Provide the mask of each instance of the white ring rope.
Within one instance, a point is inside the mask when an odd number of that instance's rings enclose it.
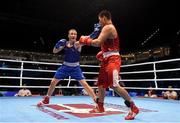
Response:
[[[126,72],[122,72],[119,74],[126,74],[141,73],[151,73],[155,71],[152,70],[148,70],[144,71],[138,71]],[[23,71],[30,71],[35,72],[33,71],[40,72],[56,72],[56,70],[46,70],[32,69],[23,69]],[[163,72],[176,71],[180,70],[180,68],[177,68],[173,69],[168,69],[156,70],[156,72]],[[19,71],[22,69],[18,68],[0,68],[2,70],[14,70]],[[85,74],[99,74],[99,72],[82,72]]]
[[[151,89],[156,90],[173,90],[171,89],[176,90],[180,90],[180,88],[150,88],[136,87],[123,87],[126,89],[130,89],[145,90]],[[15,86],[3,85],[0,87],[7,88],[25,88],[23,87],[28,88],[49,88],[49,86]],[[56,88],[85,88],[81,86],[68,86],[70,87],[66,86],[56,86]],[[98,88],[96,87],[90,87],[93,88]],[[111,88],[110,90],[112,90]]]
[[[140,63],[127,65],[123,65],[120,67],[129,67],[133,66],[144,65],[152,64],[156,63],[154,64],[159,63],[172,62],[180,61],[180,58],[178,58],[176,59],[164,60],[151,62]]]
[[[126,82],[125,81],[129,82],[138,81],[143,81],[147,82],[150,81],[155,83],[155,88],[151,88],[153,89],[164,90],[168,90],[168,88],[158,88],[158,81],[174,81],[179,82],[180,80],[180,78],[157,78],[157,73],[164,72],[169,72],[180,71],[180,68],[176,68],[160,69],[156,69],[156,66],[157,64],[175,62],[180,62],[180,58],[175,59],[165,60],[160,61],[150,62],[134,64],[126,65],[121,65],[122,69],[126,67],[126,68],[139,66],[152,65],[152,69],[150,70],[133,71],[123,72],[119,73],[122,75],[133,74],[138,74],[153,73],[151,74],[155,77],[152,79],[121,79],[120,81]],[[11,88],[15,88],[22,87],[23,80],[50,80],[53,78],[35,77],[27,77],[23,76],[23,72],[27,71],[30,72],[43,72],[52,73],[57,71],[55,70],[36,69],[25,69],[24,66],[26,64],[33,64],[52,65],[56,65],[58,69],[58,67],[63,64],[57,63],[52,63],[40,62],[28,61],[12,60],[4,59],[0,59],[0,62],[12,62],[21,63],[17,68],[13,67],[14,68],[8,67],[0,67],[0,70],[3,71],[20,71],[20,76],[0,76],[1,79],[19,79],[20,81],[20,82],[19,86],[4,85],[0,85],[0,89],[2,87]],[[56,88],[83,88],[80,86],[81,87],[70,86],[71,81],[76,81],[73,79],[71,79],[71,77],[68,78],[64,80],[69,82],[68,83],[67,86],[59,86]],[[81,67],[90,68],[95,68],[99,69],[100,66],[96,65],[80,65]],[[97,75],[100,73],[96,70],[95,72],[91,72],[87,71],[83,72],[84,74],[91,75]],[[43,86],[26,86],[29,88],[47,88],[50,86],[45,86],[41,85]],[[141,87],[124,87],[127,89],[149,89],[146,87],[147,88]],[[97,79],[88,79],[87,77],[86,81],[97,81]],[[175,90],[180,90],[179,88],[172,88]],[[98,87],[94,87],[92,88],[96,88]]]

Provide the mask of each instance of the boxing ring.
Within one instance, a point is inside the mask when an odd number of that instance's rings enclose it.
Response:
[[[173,90],[180,90],[179,84],[175,84],[180,82],[179,74],[180,68],[180,59],[173,59],[169,60],[166,60],[127,65],[123,65],[121,69],[121,75],[122,77],[120,81],[125,83],[125,87],[128,91],[137,105],[140,109],[140,113],[138,115],[135,120],[129,121],[124,120],[124,117],[128,114],[128,109],[125,107],[123,99],[114,95],[116,94],[111,90],[112,94],[108,94],[105,100],[105,107],[106,111],[105,113],[93,114],[87,113],[93,106],[93,102],[89,96],[52,96],[50,104],[44,106],[40,108],[36,107],[37,102],[39,102],[42,98],[42,96],[23,97],[6,96],[0,97],[0,122],[51,122],[74,123],[79,123],[84,122],[95,123],[100,122],[104,123],[108,122],[113,123],[136,122],[140,123],[171,122],[180,122],[180,100],[167,100],[160,98],[152,99],[154,98],[142,98],[143,92],[151,88],[158,91],[169,90],[168,86],[170,85],[173,86]],[[25,87],[31,89],[36,89],[40,90],[45,88],[47,89],[51,79],[54,73],[60,64],[56,63],[35,62],[29,61],[8,60],[4,59],[0,59],[0,61],[2,64],[6,63],[0,69],[1,73],[0,78],[0,86],[1,92],[4,88],[15,89],[19,89]],[[98,73],[99,66],[91,65],[81,65],[81,67],[88,83],[91,84],[96,81],[95,77],[97,77]],[[58,85],[57,88],[75,88],[79,89],[83,87],[79,85],[75,86],[71,84],[75,81],[70,77],[65,80],[66,85]],[[132,95],[131,92],[136,93],[142,96]],[[25,82],[28,86],[22,86]],[[93,88],[97,88],[96,86],[92,86]]]

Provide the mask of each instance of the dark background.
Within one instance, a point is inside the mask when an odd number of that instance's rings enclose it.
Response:
[[[93,30],[93,25],[98,22],[97,14],[103,9],[108,9],[112,14],[112,18],[120,36],[121,41],[120,45],[121,49],[121,52],[126,52],[135,51],[166,45],[176,48],[176,47],[179,42],[176,37],[177,37],[177,33],[180,29],[180,22],[179,18],[180,14],[179,5],[176,0],[162,0],[164,1],[156,0],[64,0],[2,0],[0,3],[0,43],[1,41],[0,49],[10,49],[30,51],[40,52],[51,53],[53,47],[57,41],[62,38],[67,38],[67,31],[71,28],[76,28],[78,32],[78,38],[82,35],[86,35],[90,34]],[[98,50],[98,48],[84,47],[82,53],[83,54],[95,54]],[[153,37],[146,41],[146,39],[154,33],[154,32],[160,29]]]

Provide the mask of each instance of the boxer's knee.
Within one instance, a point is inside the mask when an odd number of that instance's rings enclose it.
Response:
[[[79,81],[83,87],[88,87],[89,86],[85,80],[81,80]]]
[[[51,85],[52,85],[56,86],[59,81],[60,80],[54,79],[51,80]]]

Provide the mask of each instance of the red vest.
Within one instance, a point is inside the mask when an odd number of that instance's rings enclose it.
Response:
[[[112,39],[108,39],[101,44],[101,49],[103,52],[114,51],[119,51],[119,37],[117,36],[116,38]]]

